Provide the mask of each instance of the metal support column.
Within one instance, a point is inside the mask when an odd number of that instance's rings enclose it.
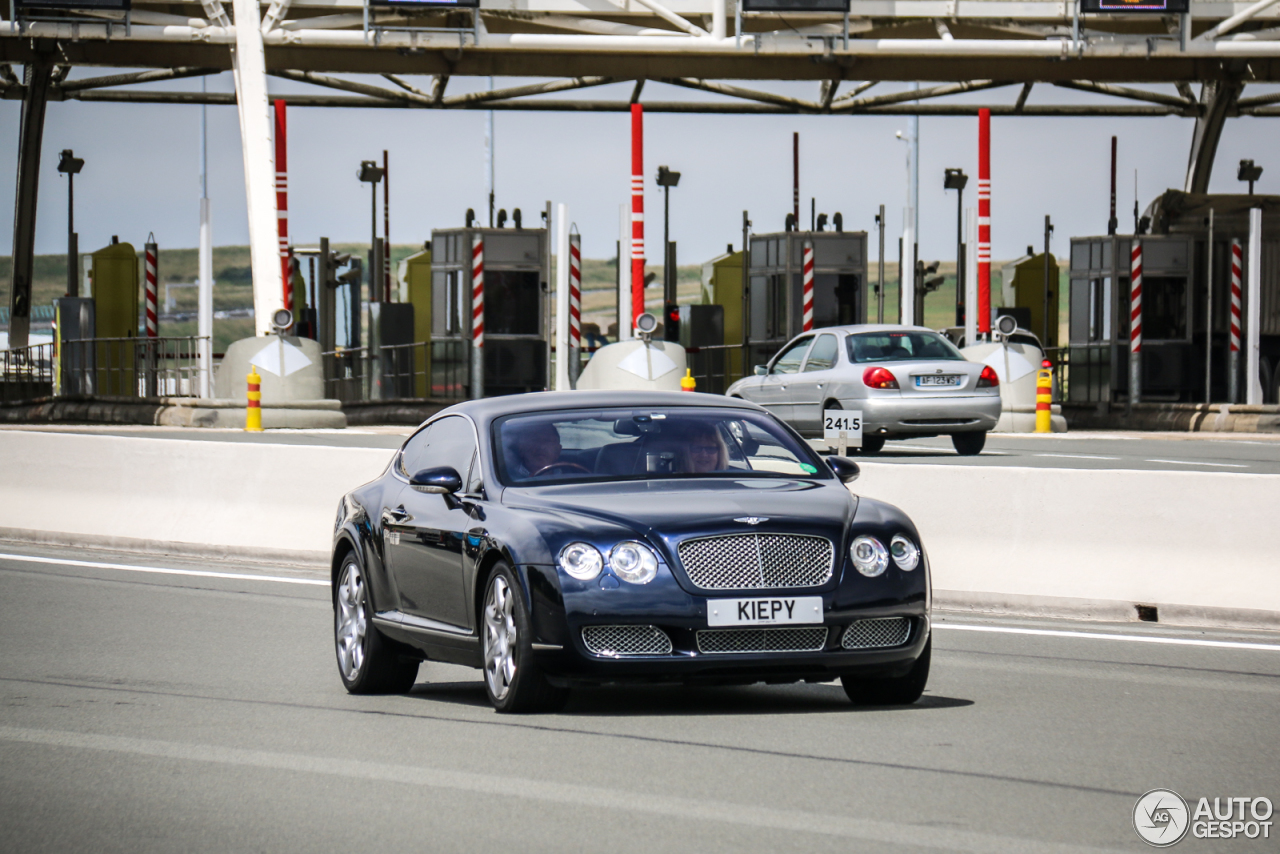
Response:
[[[20,118],[17,179],[16,183],[12,269],[11,273],[9,343],[11,349],[28,346],[31,291],[32,287],[40,158],[47,93],[53,68],[51,64],[33,62],[25,67],[24,76],[25,92]]]
[[[1226,118],[1235,111],[1237,101],[1243,89],[1243,83],[1238,80],[1208,81],[1202,84],[1200,100],[1203,110],[1196,122],[1189,159],[1184,191],[1190,193],[1207,193],[1214,161]]]
[[[236,42],[233,50],[234,74],[241,133],[250,242],[250,258],[253,284],[256,335],[270,334],[272,313],[284,306],[280,283],[281,270],[278,251],[278,229],[271,127],[269,119],[264,50],[258,3],[253,0],[234,0]]]

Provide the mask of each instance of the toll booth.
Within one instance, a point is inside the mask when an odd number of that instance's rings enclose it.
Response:
[[[431,244],[428,240],[422,250],[402,260],[399,267],[399,277],[401,284],[400,300],[411,305],[413,310],[412,354],[410,367],[412,376],[406,396],[425,398],[429,396],[430,358],[432,321],[431,290],[431,265],[432,255]]]
[[[91,360],[93,367],[92,392],[101,395],[136,396],[138,372],[136,340],[139,332],[139,299],[140,285],[138,256],[134,247],[113,237],[111,244],[91,254],[90,284],[94,302],[93,323],[95,343],[92,354],[68,354],[68,363],[83,363],[85,359]]]
[[[1027,255],[1008,264],[1002,270],[1002,305],[998,310],[998,314],[1010,314],[1017,319],[1019,327],[1035,334],[1041,341],[1043,348],[1058,348],[1059,341],[1059,269],[1055,255],[1035,254],[1029,251]],[[1048,300],[1045,299],[1045,269],[1047,263],[1048,269]],[[1045,323],[1046,305],[1048,310],[1048,324]]]
[[[748,365],[766,363],[786,341],[803,331],[803,264],[805,246],[812,243],[814,254],[814,328],[867,322],[867,232],[815,232],[790,231],[749,236],[749,277],[746,304]]]
[[[742,275],[743,253],[734,251],[730,244],[725,254],[704,263],[702,273],[701,305],[706,306],[719,306],[722,310],[720,318],[721,332],[721,344],[736,346],[723,350],[724,388],[743,377],[744,373],[742,344],[744,311]]]
[[[1071,403],[1123,404],[1128,398],[1130,314],[1130,258],[1135,239],[1141,245],[1143,270],[1141,398],[1151,402],[1205,402],[1206,365],[1210,373],[1210,396],[1215,403],[1229,399],[1230,242],[1237,238],[1244,248],[1240,287],[1247,303],[1249,208],[1263,207],[1262,283],[1260,312],[1261,376],[1265,402],[1275,402],[1280,358],[1280,196],[1251,196],[1235,194],[1190,194],[1169,190],[1146,209],[1151,233],[1071,238],[1066,400]],[[1214,211],[1212,272],[1209,267],[1207,213]],[[1248,317],[1248,304],[1242,306],[1242,317]]]
[[[472,246],[478,236],[483,242],[484,396],[492,396],[546,390],[550,348],[548,290],[550,256],[547,229],[475,227],[432,231],[431,286],[431,397],[472,397],[470,371],[472,348]]]

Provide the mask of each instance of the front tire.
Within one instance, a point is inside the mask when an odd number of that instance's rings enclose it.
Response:
[[[966,456],[979,455],[984,448],[987,434],[983,432],[965,432],[952,434],[951,438],[956,451],[959,455]]]
[[[340,676],[347,691],[354,694],[404,693],[409,691],[416,680],[419,664],[417,660],[404,655],[372,625],[372,610],[364,574],[354,553],[349,553],[345,558],[339,575],[335,598],[335,646]]]
[[[922,695],[927,683],[930,669],[932,636],[930,636],[921,655],[907,674],[901,677],[883,678],[862,678],[851,676],[842,676],[841,681],[847,696],[856,705],[910,705],[918,701]]]
[[[554,712],[563,706],[568,696],[568,689],[556,688],[549,683],[533,658],[531,620],[518,580],[508,563],[500,562],[495,565],[487,583],[482,618],[485,688],[491,703],[499,713]]]

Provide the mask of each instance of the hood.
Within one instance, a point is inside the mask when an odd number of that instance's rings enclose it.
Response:
[[[838,544],[855,511],[856,498],[837,480],[823,482],[765,478],[699,478],[691,479],[651,480],[506,489],[501,502],[514,507],[565,513],[631,529],[644,536],[672,542],[686,536],[719,533],[772,532],[817,533],[832,537]],[[760,520],[755,524],[737,521],[745,518]]]

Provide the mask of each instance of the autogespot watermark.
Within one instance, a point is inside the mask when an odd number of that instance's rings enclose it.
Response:
[[[1212,799],[1200,797],[1193,812],[1181,796],[1169,789],[1154,789],[1142,795],[1134,806],[1133,825],[1140,839],[1155,847],[1169,847],[1181,841],[1189,833],[1197,839],[1270,839],[1273,809],[1272,801],[1266,797],[1216,797]]]

